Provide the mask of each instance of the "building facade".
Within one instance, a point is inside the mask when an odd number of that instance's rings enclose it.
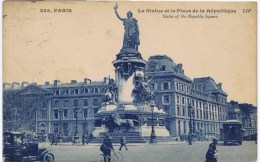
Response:
[[[249,134],[256,131],[256,107],[249,104],[239,104],[236,102],[227,103],[227,95],[222,89],[222,83],[217,83],[210,77],[206,77],[190,79],[184,72],[182,64],[176,64],[170,57],[163,55],[156,55],[149,58],[146,64],[145,71],[145,79],[147,79],[150,87],[153,91],[155,95],[155,103],[158,108],[164,110],[167,114],[166,126],[171,136],[184,136],[190,133],[197,135],[197,137],[209,139],[213,137],[218,137],[220,133],[219,131],[222,126],[223,121],[230,119],[237,119],[242,122],[247,134]],[[102,106],[102,101],[107,88],[109,85],[109,78],[105,78],[101,81],[92,81],[86,78],[81,82],[73,80],[69,83],[60,83],[57,79],[52,83],[47,82],[43,85],[29,84],[25,82],[21,84],[16,83],[10,84],[4,83],[3,100],[3,115],[4,131],[18,131],[28,130],[36,132],[51,133],[56,133],[61,132],[66,136],[72,136],[75,132],[77,118],[78,133],[81,134],[85,131],[93,132],[95,125],[94,115]]]
[[[244,131],[244,135],[246,136],[250,135],[254,135],[257,130],[257,108],[251,104],[245,103],[239,103],[235,101],[230,101],[228,104],[228,108],[229,112],[228,115],[228,119],[232,120],[233,119],[238,120],[242,123]]]
[[[4,131],[24,131],[24,130],[36,132],[49,133],[55,133],[62,132],[66,136],[71,136],[75,133],[76,119],[77,120],[78,131],[80,135],[84,131],[92,131],[95,127],[95,122],[94,115],[101,106],[104,93],[108,83],[108,78],[104,78],[104,81],[95,82],[91,82],[91,80],[85,78],[83,83],[72,79],[71,83],[63,84],[56,80],[51,85],[48,81],[44,85],[30,84],[24,87],[20,86],[16,86],[16,88],[10,87],[5,87],[4,94]]]
[[[227,119],[227,95],[221,88],[221,83],[217,85],[212,78],[208,77],[191,79],[184,74],[184,70],[182,68],[182,64],[175,64],[172,59],[167,56],[158,55],[150,57],[147,63],[145,74],[149,81],[151,89],[153,89],[155,96],[155,101],[158,108],[163,109],[168,113],[168,120],[167,127],[172,136],[176,136],[187,135],[191,128],[191,133],[199,135],[204,138],[209,138],[219,136],[219,130],[222,126],[222,122]]]

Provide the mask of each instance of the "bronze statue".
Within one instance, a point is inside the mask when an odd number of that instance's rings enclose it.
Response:
[[[121,49],[125,49],[129,48],[138,50],[138,45],[140,45],[139,34],[138,21],[134,18],[132,18],[133,14],[130,10],[127,14],[127,18],[121,18],[118,13],[117,11],[118,7],[117,3],[114,8],[116,14],[119,20],[123,21],[123,23],[125,31],[124,35],[123,48]]]

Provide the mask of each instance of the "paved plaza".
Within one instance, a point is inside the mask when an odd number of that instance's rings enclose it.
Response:
[[[123,148],[121,152],[124,157],[124,162],[205,162],[205,154],[210,143],[209,141],[207,142],[195,142],[190,146],[185,142],[162,143],[154,144],[129,144],[128,146],[129,150],[127,151]],[[100,158],[101,153],[99,149],[100,144],[92,144],[84,146],[80,145],[73,145],[68,143],[55,146],[51,146],[48,142],[41,145],[45,147],[52,150],[55,156],[55,161],[61,162],[93,162]],[[253,162],[257,161],[257,145],[253,142],[245,141],[242,146],[223,146],[221,142],[217,147],[218,153],[219,155],[218,162]],[[119,145],[115,144],[113,149],[118,150],[119,149]]]

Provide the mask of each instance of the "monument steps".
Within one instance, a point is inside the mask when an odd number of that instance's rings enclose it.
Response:
[[[100,133],[100,136],[95,138],[90,142],[93,143],[102,143],[104,138],[105,138],[106,134],[109,134],[112,139],[111,138],[113,144],[114,143],[120,143],[120,140],[122,136],[122,134],[124,134],[126,139],[127,143],[146,143],[146,141],[141,135],[139,132],[124,132],[126,133],[120,132],[114,132],[112,133]]]

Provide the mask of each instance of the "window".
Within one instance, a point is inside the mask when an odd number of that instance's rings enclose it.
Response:
[[[177,106],[177,115],[180,116],[180,106]]]
[[[59,89],[58,91],[57,89],[55,92],[55,95],[59,95],[60,93]]]
[[[94,99],[93,102],[93,106],[98,106],[98,99]]]
[[[166,67],[167,66],[163,65],[161,70],[164,71],[166,71]]]
[[[64,119],[68,119],[68,110],[66,109],[64,109],[63,113],[63,117]]]
[[[189,86],[187,86],[186,89],[186,93],[189,93]]]
[[[47,109],[42,109],[42,119],[47,119]]]
[[[187,103],[189,106],[190,102],[190,99],[188,97],[187,99]]]
[[[163,99],[162,103],[165,104],[169,104],[170,102],[170,96],[168,95],[163,95]]]
[[[185,116],[185,107],[182,107],[182,116]]]
[[[88,99],[84,99],[83,101],[84,103],[83,102],[84,107],[88,107]]]
[[[87,118],[88,116],[88,110],[86,109],[84,109],[84,115],[83,113],[84,116],[82,117]]]
[[[154,72],[155,70],[155,66],[151,66],[150,68],[151,72]]]
[[[65,92],[66,95],[70,94],[69,93],[69,89],[66,89]]]
[[[182,83],[181,87],[181,91],[184,92],[184,85]]]
[[[75,94],[79,94],[79,89],[75,89]]]
[[[181,97],[177,96],[177,101],[178,105],[180,102],[180,98]]]
[[[54,111],[54,119],[58,119],[59,115],[58,114],[58,110],[56,108]]]
[[[99,93],[99,89],[98,88],[94,88],[94,93]]]
[[[163,85],[162,90],[170,90],[169,82],[164,82]]]
[[[59,107],[59,100],[54,100],[54,107],[57,108]]]
[[[176,91],[179,91],[179,84],[180,83],[176,82]]]
[[[73,106],[78,106],[78,100],[76,98],[73,103]]]
[[[84,93],[89,93],[89,89],[87,88],[85,88],[84,91]]]
[[[62,106],[67,107],[68,107],[68,100],[64,100],[63,103],[64,101],[64,105]]]
[[[185,105],[185,97],[182,97],[182,104]]]

